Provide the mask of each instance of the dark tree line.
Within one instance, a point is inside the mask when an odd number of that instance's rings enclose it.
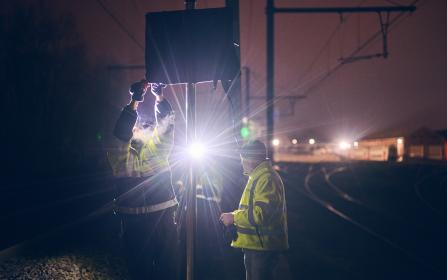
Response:
[[[29,177],[48,179],[54,176],[72,175],[84,168],[98,168],[98,163],[103,161],[102,142],[106,113],[101,103],[106,94],[106,81],[87,61],[82,39],[76,29],[73,17],[68,14],[57,14],[41,2],[37,4],[17,4],[14,0],[1,5],[0,34],[1,39],[0,50],[0,67],[2,116],[2,139],[7,169],[7,176],[14,178],[23,174]]]

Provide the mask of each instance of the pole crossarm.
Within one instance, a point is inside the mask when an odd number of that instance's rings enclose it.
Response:
[[[106,69],[111,70],[139,70],[146,69],[146,66],[144,65],[110,65],[106,67],[108,68]]]
[[[275,7],[275,0],[266,0],[266,73],[266,101],[267,105],[266,116],[267,138],[268,154],[269,158],[273,159],[272,141],[274,132],[274,100],[275,100],[274,85],[274,17],[276,13],[324,13],[328,14],[335,13],[341,15],[345,13],[378,13],[381,21],[381,30],[383,38],[383,52],[380,54],[375,54],[366,56],[350,57],[346,59],[342,59],[341,65],[363,59],[368,59],[378,57],[382,57],[386,58],[388,55],[387,36],[389,23],[389,14],[395,12],[406,13],[416,11],[416,6],[412,5],[392,6],[349,7],[279,7]],[[387,18],[384,20],[382,13],[387,14]],[[294,101],[296,99],[289,99]]]
[[[276,96],[273,98],[274,100],[281,99],[297,100],[306,98],[308,96],[302,95],[286,95],[284,96]],[[248,98],[253,99],[260,99],[265,100],[265,97],[263,96],[251,96]]]
[[[273,13],[366,13],[399,12],[414,12],[417,8],[414,6],[378,6],[374,7],[313,7],[303,8],[281,7],[273,7],[272,10]]]

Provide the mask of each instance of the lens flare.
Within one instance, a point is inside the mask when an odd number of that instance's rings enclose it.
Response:
[[[206,147],[201,143],[196,142],[196,143],[191,144],[188,149],[188,153],[191,158],[195,159],[199,159],[203,158],[206,152]]]

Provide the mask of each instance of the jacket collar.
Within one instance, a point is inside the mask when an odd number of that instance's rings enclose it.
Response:
[[[271,164],[269,160],[266,160],[261,163],[249,174],[249,178],[253,178],[257,177],[263,173],[267,170],[271,168]]]

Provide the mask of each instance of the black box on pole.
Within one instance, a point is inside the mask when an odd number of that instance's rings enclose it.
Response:
[[[159,82],[168,84],[183,83],[192,83],[217,80],[232,80],[238,75],[239,65],[233,40],[232,27],[233,27],[232,10],[227,8],[219,8],[215,9],[204,9],[146,13],[146,77],[149,82]]]

